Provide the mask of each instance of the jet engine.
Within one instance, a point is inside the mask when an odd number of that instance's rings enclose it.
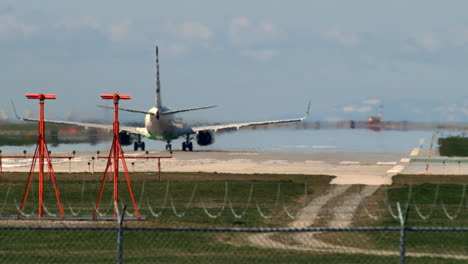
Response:
[[[201,146],[205,146],[213,144],[215,141],[214,132],[210,130],[207,130],[203,131],[199,131],[196,136],[197,144]]]
[[[126,146],[131,145],[133,143],[133,139],[132,135],[127,132],[123,131],[121,131],[120,133],[119,131],[119,136],[120,144]]]

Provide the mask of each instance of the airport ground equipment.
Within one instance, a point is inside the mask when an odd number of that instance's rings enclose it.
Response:
[[[112,94],[102,94],[100,98],[107,100],[113,100],[114,106],[113,140],[112,145],[110,150],[106,167],[102,181],[96,205],[93,216],[93,219],[96,219],[104,188],[107,177],[107,174],[112,164],[113,166],[113,195],[114,213],[114,217],[117,217],[117,209],[116,207],[119,201],[119,194],[118,192],[119,188],[118,184],[119,166],[119,157],[122,162],[123,167],[127,184],[134,209],[136,218],[139,219],[140,215],[136,201],[133,191],[129,174],[124,155],[121,146],[119,136],[119,118],[118,114],[119,110],[118,106],[119,104],[119,100],[123,99],[126,100],[131,99],[131,95],[120,95],[117,93]]]
[[[147,151],[146,150],[145,156],[125,156],[125,159],[157,159],[158,173],[158,181],[161,181],[161,159],[170,159],[173,157],[172,154],[168,156],[149,156],[149,152]],[[97,159],[103,158],[102,156],[99,156],[100,152],[98,150],[97,155]],[[108,158],[109,157],[104,157],[104,158]],[[133,162],[132,165],[134,165]],[[1,163],[1,159],[0,161]]]
[[[161,181],[161,159],[168,159],[172,158],[172,154],[169,156],[150,156],[149,157],[148,152],[146,156],[138,157],[128,157],[126,158],[139,159],[157,159],[158,163],[157,162],[158,168],[158,181]]]
[[[1,149],[0,152],[0,177],[4,176],[3,175],[3,165],[2,160],[5,159],[27,159],[34,158],[34,156],[27,156],[26,154],[26,150],[24,150],[24,155],[3,155]],[[50,158],[51,160],[56,159],[68,159],[70,164],[69,173],[71,173],[71,159],[73,159],[75,158],[75,154],[71,155],[73,156],[50,156]],[[49,156],[51,153],[49,150],[48,152]]]
[[[38,127],[38,140],[34,155],[25,190],[23,196],[20,209],[23,213],[25,205],[29,192],[31,184],[32,178],[37,160],[39,160],[39,193],[38,191],[39,196],[38,217],[41,218],[43,217],[44,189],[44,159],[46,159],[49,173],[49,177],[52,182],[55,194],[61,217],[64,218],[65,214],[62,203],[60,197],[60,193],[56,183],[55,175],[48,150],[45,140],[45,133],[44,110],[44,101],[47,99],[56,99],[56,95],[50,94],[26,94],[27,99],[38,99],[39,101],[40,109]],[[21,215],[21,213],[18,213],[18,219]]]

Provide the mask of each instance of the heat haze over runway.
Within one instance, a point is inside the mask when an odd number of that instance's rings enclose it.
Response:
[[[300,153],[254,152],[210,151],[198,151],[194,153],[174,152],[172,159],[161,160],[162,172],[210,172],[244,174],[293,174],[316,175],[320,174],[336,176],[331,184],[364,184],[371,185],[392,184],[392,176],[402,172],[406,168],[401,161],[403,155],[394,153],[341,152],[308,154]],[[104,170],[106,163],[106,158],[97,159],[96,152],[78,152],[76,157],[70,161],[66,159],[55,159],[53,169],[57,172],[68,172],[71,167],[71,172],[86,172],[92,170],[94,156],[94,171],[99,174]],[[130,171],[151,172],[157,170],[157,161],[153,159],[128,159],[127,164]],[[3,171],[20,171],[27,172],[30,168],[30,159],[19,160],[3,159]],[[128,156],[145,156],[145,153],[129,151],[124,154]],[[167,152],[150,151],[149,156],[167,155]],[[70,153],[62,152],[53,155],[67,155]]]

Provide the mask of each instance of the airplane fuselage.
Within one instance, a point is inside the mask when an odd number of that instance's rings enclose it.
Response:
[[[150,112],[155,114],[153,115],[147,114],[145,117],[145,127],[148,133],[147,137],[151,139],[165,141],[169,141],[177,139],[180,135],[178,127],[174,125],[173,119],[169,116],[161,115],[157,115],[158,111],[162,112],[168,110],[163,107],[159,109],[155,107],[148,110]]]

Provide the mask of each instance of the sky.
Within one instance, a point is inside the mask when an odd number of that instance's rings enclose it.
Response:
[[[0,4],[0,90],[0,118],[12,117],[10,100],[14,101],[20,114],[35,114],[38,104],[23,97],[27,93],[52,93],[57,95],[57,100],[45,103],[48,118],[110,119],[112,114],[95,106],[102,103],[99,94],[116,92],[132,95],[132,100],[122,102],[121,106],[146,110],[155,104],[155,64],[154,46],[159,45],[162,96],[163,104],[173,109],[217,104],[218,108],[183,114],[184,120],[221,122],[289,118],[304,115],[307,104],[311,101],[311,120],[363,119],[376,113],[378,105],[384,105],[384,120],[445,121],[468,122],[468,98],[465,92],[468,85],[468,1],[377,1],[373,0],[351,1],[154,1],[60,1],[56,0],[34,1],[20,1],[2,0]],[[137,113],[129,118],[142,119]]]

